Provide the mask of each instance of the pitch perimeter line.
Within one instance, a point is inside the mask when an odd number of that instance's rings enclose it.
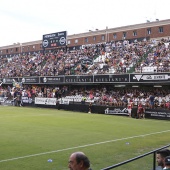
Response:
[[[144,137],[157,134],[163,133],[170,132],[170,130],[165,130],[167,131],[164,131],[152,133],[141,135],[129,137],[117,139],[106,141],[96,143],[84,145],[75,147],[67,148],[53,151],[41,153],[29,155],[24,156],[20,157],[13,158],[4,160],[0,160],[0,164],[2,162],[6,162],[15,160],[27,158],[32,157],[44,155],[54,153],[65,151],[71,150],[74,149],[82,148],[91,146],[103,144],[108,143],[119,141],[130,139],[141,137]]]

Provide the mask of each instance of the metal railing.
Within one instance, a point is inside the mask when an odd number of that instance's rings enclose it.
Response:
[[[133,158],[119,163],[102,169],[100,170],[109,170],[120,166],[136,160],[149,155],[152,154],[153,154],[153,170],[156,170],[156,152],[159,150],[170,147],[170,143],[169,145],[167,145],[152,151],[146,153]]]

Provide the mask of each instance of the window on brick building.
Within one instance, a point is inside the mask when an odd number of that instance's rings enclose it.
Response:
[[[102,35],[101,38],[102,41],[106,40],[105,39],[105,35]]]
[[[113,35],[113,39],[116,39],[117,38],[117,34],[115,32]]]
[[[137,31],[133,31],[133,36],[137,36]]]
[[[147,34],[151,34],[151,28],[148,28],[147,30]]]
[[[7,48],[6,53],[8,53],[8,49]]]
[[[75,44],[79,43],[78,42],[78,39],[75,39]]]
[[[127,33],[125,32],[123,32],[123,36],[122,39],[126,39]]]
[[[16,48],[15,51],[18,52],[18,48]]]
[[[40,49],[42,49],[42,44],[40,44]]]
[[[163,27],[159,27],[159,33],[163,33]]]
[[[69,39],[67,42],[68,45],[72,43],[71,42]]]
[[[85,40],[85,43],[88,43],[88,38],[86,36]]]
[[[93,41],[96,41],[96,36],[93,36]]]

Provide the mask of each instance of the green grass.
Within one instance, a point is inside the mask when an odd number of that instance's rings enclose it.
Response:
[[[169,121],[145,119],[141,120],[137,119],[133,119],[122,116],[105,115],[99,114],[91,114],[58,110],[54,109],[47,109],[19,107],[1,107],[0,108],[0,170],[68,170],[67,164],[69,156],[72,152],[79,151],[83,151],[89,158],[91,162],[91,166],[93,170],[98,170],[126,160],[166,145],[170,144],[170,130]],[[151,170],[152,166],[152,154],[146,157],[123,166],[116,168],[117,170],[126,169]],[[46,160],[53,159],[51,163]]]

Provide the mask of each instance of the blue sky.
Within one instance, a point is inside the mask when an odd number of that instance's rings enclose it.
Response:
[[[170,19],[170,15],[169,8],[170,0],[145,0],[141,1],[133,0],[90,0],[27,0],[0,0],[0,19],[1,23],[0,36],[0,46],[12,45],[14,43],[22,43],[32,41],[41,40],[43,34],[47,34],[55,32],[67,31],[69,35],[86,32],[89,30],[102,29],[108,28],[112,28],[129,25],[143,23],[147,20],[154,21],[158,18],[159,20]]]

